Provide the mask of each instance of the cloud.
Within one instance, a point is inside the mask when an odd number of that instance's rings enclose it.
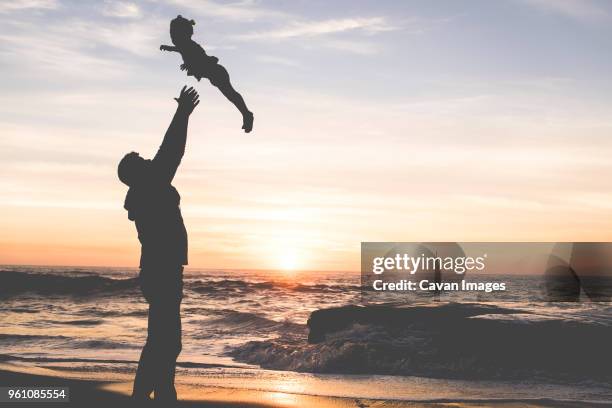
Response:
[[[332,49],[346,52],[359,55],[366,56],[378,54],[383,50],[383,46],[377,43],[370,41],[357,41],[337,39],[328,39],[320,44],[321,46]]]
[[[382,49],[380,44],[360,38],[349,38],[348,35],[363,36],[373,36],[380,33],[400,30],[413,34],[421,34],[432,28],[450,20],[449,18],[441,19],[429,19],[412,16],[397,22],[391,22],[388,17],[380,16],[362,16],[308,20],[298,15],[286,12],[281,12],[263,7],[259,1],[247,0],[223,4],[210,0],[165,0],[171,4],[187,9],[196,15],[189,15],[197,20],[197,15],[213,17],[241,22],[265,21],[270,28],[262,29],[234,35],[230,38],[240,41],[276,42],[304,40],[297,45],[307,49],[326,48],[361,55],[372,55],[380,53]],[[288,64],[278,61],[274,63]],[[263,62],[273,62],[269,60]]]
[[[101,44],[139,56],[150,56],[159,53],[159,44],[163,39],[168,30],[168,22],[159,18],[149,18],[144,20],[130,20],[126,21],[122,20],[101,26],[95,22],[85,21],[72,21],[66,22],[61,26],[54,27],[55,31],[66,36],[78,36],[81,41],[85,44]]]
[[[4,44],[0,53],[4,61],[10,61],[26,69],[35,71],[37,75],[47,77],[50,73],[67,77],[114,77],[120,75],[124,70],[124,64],[87,53],[82,50],[82,45],[79,40],[73,40],[48,32],[43,35],[35,35],[30,33],[20,32],[15,34],[6,34],[0,33],[0,41]]]
[[[298,37],[310,37],[341,33],[352,31],[360,31],[367,34],[371,34],[398,29],[392,25],[383,17],[357,17],[355,18],[334,19],[315,21],[294,22],[284,27],[272,30],[248,33],[237,37],[245,40],[280,40]]]
[[[296,20],[289,24],[275,29],[248,33],[235,36],[236,40],[270,42],[305,40],[300,45],[307,49],[318,48],[328,48],[360,55],[372,55],[381,52],[381,46],[373,41],[367,41],[362,38],[358,38],[354,36],[372,36],[379,33],[402,29],[392,24],[384,17],[355,17],[351,18],[304,21]]]
[[[272,64],[281,65],[288,67],[298,67],[302,66],[296,61],[288,58],[278,56],[268,55],[261,55],[257,57],[259,61]]]
[[[546,12],[558,14],[578,20],[587,21],[596,21],[607,20],[610,16],[610,12],[591,0],[520,0],[521,2],[533,7],[537,8]]]
[[[45,71],[52,71],[57,74],[75,76],[80,78],[111,77],[123,76],[135,60],[121,59],[111,53],[104,52],[103,47],[113,50],[118,50],[142,57],[149,57],[157,54],[161,35],[167,31],[167,22],[160,19],[152,18],[145,20],[122,19],[101,25],[92,20],[65,19],[58,23],[50,23],[41,28],[32,22],[3,22],[3,30],[0,30],[0,40],[3,44],[0,54],[6,64],[16,64],[30,68],[43,66]]]
[[[0,3],[0,13],[5,13],[22,10],[29,10],[40,9],[47,10],[54,9],[58,8],[59,4],[56,0],[12,0],[10,1],[4,1]]]
[[[209,0],[168,0],[169,3],[187,9],[196,15],[188,17],[193,18],[199,16],[207,16],[236,21],[245,22],[251,22],[263,19],[277,19],[290,17],[286,13],[261,7],[256,1],[250,0],[246,0],[222,4]]]
[[[440,25],[450,21],[454,18],[427,19],[418,17],[406,18],[391,22],[389,18],[381,16],[372,17],[357,17],[321,20],[302,20],[295,18],[288,24],[269,30],[249,32],[244,34],[236,35],[235,39],[245,41],[274,42],[303,40],[301,46],[307,49],[318,48],[328,48],[360,55],[372,55],[380,53],[384,47],[380,44],[371,40],[375,35],[386,32],[399,31],[409,34],[420,35]]]
[[[134,3],[126,2],[118,2],[114,1],[112,2],[106,1],[104,6],[102,10],[102,14],[109,17],[128,18],[137,18],[141,16],[141,11],[138,5]]]

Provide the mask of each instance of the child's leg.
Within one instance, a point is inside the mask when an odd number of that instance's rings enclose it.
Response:
[[[210,82],[219,89],[228,100],[233,103],[243,116],[243,129],[248,132],[252,129],[253,115],[247,107],[242,96],[233,88],[227,70],[222,66],[216,63],[214,71],[210,76]]]
[[[244,115],[250,112],[247,107],[241,95],[232,87],[231,83],[228,83],[223,86],[219,86],[218,88],[229,101],[233,103],[240,112]]]

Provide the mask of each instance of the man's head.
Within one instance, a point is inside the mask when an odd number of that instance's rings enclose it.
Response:
[[[180,15],[178,15],[175,19],[171,20],[170,29],[170,33],[171,39],[174,45],[180,44],[180,43],[190,39],[193,34],[193,25],[195,25],[194,20],[188,20]]]
[[[121,181],[128,186],[132,186],[139,183],[139,182],[143,177],[146,169],[151,161],[143,159],[137,152],[132,152],[125,155],[118,165],[118,176]]]

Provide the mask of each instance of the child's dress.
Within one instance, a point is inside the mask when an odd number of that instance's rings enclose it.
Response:
[[[199,81],[202,77],[211,78],[217,70],[218,58],[207,55],[205,50],[200,45],[194,41],[189,41],[186,46],[182,47],[180,53],[183,59],[185,69],[187,70],[187,75],[194,76]]]

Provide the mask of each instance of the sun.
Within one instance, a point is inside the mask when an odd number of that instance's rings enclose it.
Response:
[[[295,271],[299,266],[299,258],[297,252],[293,249],[286,249],[279,254],[278,261],[278,265],[280,270],[287,271]]]
[[[298,272],[304,271],[310,258],[306,239],[298,234],[291,234],[288,233],[275,235],[272,239],[268,239],[258,251],[260,255],[265,255],[261,258],[266,260],[266,267],[271,270],[282,272],[286,277],[290,276],[295,277]]]

